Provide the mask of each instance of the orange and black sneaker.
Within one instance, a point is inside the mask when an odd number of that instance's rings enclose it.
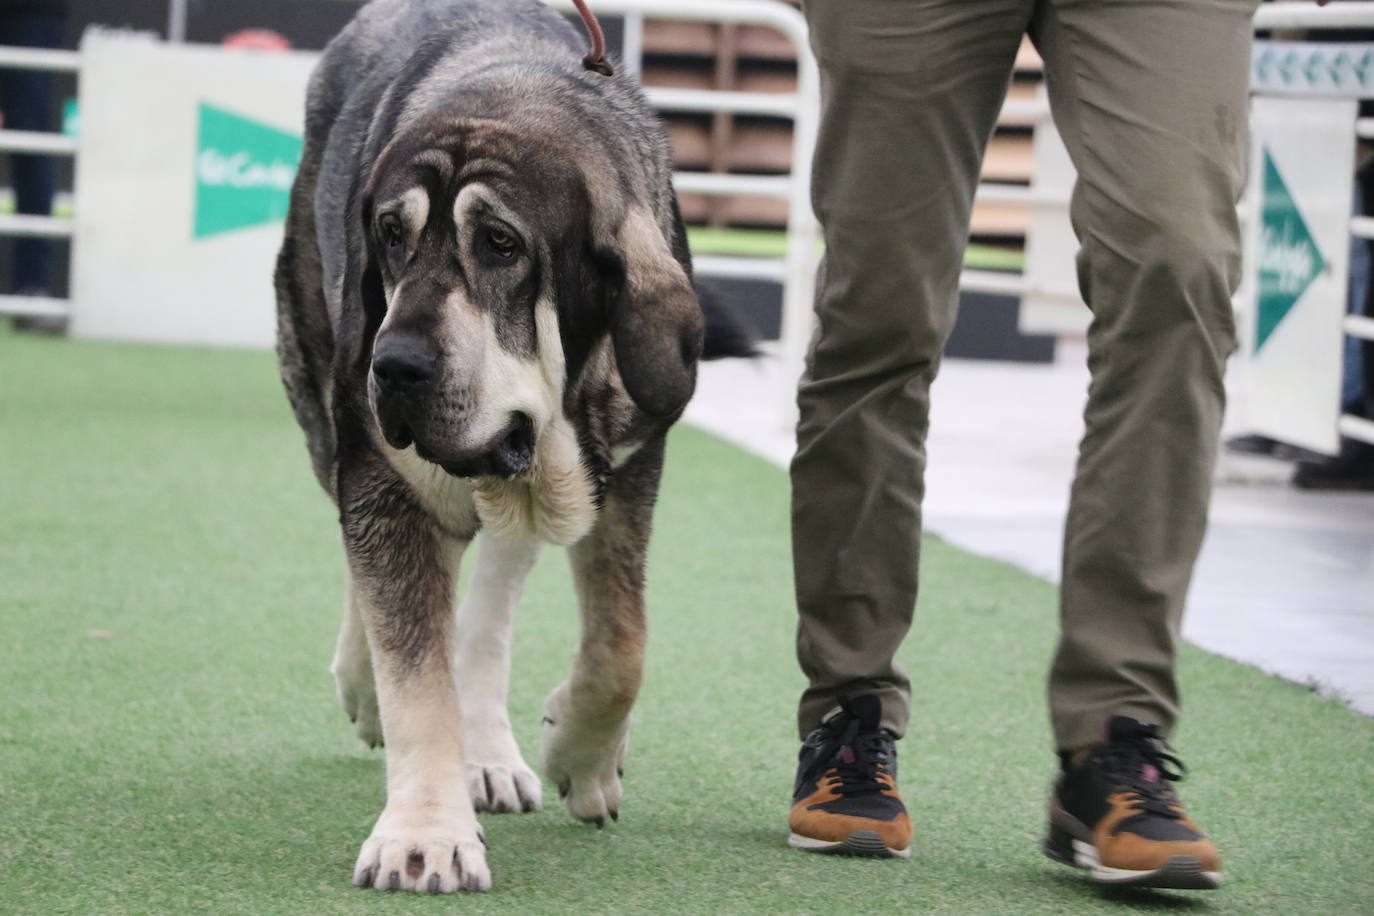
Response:
[[[1218,851],[1183,810],[1171,784],[1181,779],[1183,764],[1171,754],[1156,725],[1147,725],[1125,716],[1113,716],[1108,724],[1105,743],[1090,750],[1081,760],[1064,759],[1063,772],[1055,786],[1049,804],[1049,832],[1043,846],[1046,856],[1065,864],[1091,870],[1093,879],[1103,884],[1182,889],[1215,889],[1223,881]]]
[[[845,701],[806,737],[800,752],[798,771],[789,820],[791,846],[808,851],[880,857],[909,857],[913,826],[896,787],[896,753],[894,733],[881,727],[881,700],[876,696],[862,696]]]

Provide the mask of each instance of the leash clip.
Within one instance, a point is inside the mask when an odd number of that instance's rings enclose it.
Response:
[[[613,75],[614,71],[605,57],[605,38],[597,18],[587,5],[585,0],[574,0],[575,5],[582,19],[592,45],[591,49],[582,62],[585,69],[596,72],[608,77]]]

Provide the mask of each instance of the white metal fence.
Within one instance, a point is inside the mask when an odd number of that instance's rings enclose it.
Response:
[[[76,141],[60,133],[54,133],[0,129],[0,152],[74,157],[76,151]],[[0,47],[0,68],[40,70],[60,72],[76,72],[79,68],[79,54],[75,52],[11,47]],[[0,236],[22,236],[52,238],[70,238],[74,228],[70,219],[46,215],[0,214]],[[0,295],[0,314],[63,317],[70,313],[68,300],[44,297]]]

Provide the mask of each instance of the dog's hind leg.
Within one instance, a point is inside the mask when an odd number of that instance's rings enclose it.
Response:
[[[344,614],[330,671],[334,675],[339,699],[360,740],[369,747],[377,747],[383,743],[371,655],[351,575],[349,575],[346,590]]]
[[[367,631],[386,750],[387,803],[355,862],[353,881],[360,886],[435,893],[488,889],[491,884],[484,844],[469,794],[463,760],[460,711],[452,664],[454,578],[465,544],[444,535],[414,502],[404,483],[374,469],[362,471],[340,466],[341,509],[345,541],[359,615]]]
[[[522,812],[538,810],[542,802],[539,778],[526,765],[511,730],[507,706],[514,615],[526,579],[538,557],[541,544],[535,539],[485,533],[479,534],[476,567],[458,610],[455,637],[455,672],[461,709],[465,758],[470,795],[477,811]]]
[[[629,715],[641,683],[645,645],[644,566],[654,502],[662,459],[662,439],[646,444],[610,481],[602,510],[591,533],[569,549],[582,617],[581,641],[570,678],[549,694],[542,731],[541,766],[545,775],[558,786],[570,815],[602,827],[606,818],[617,819],[622,796],[621,773],[628,735]]]

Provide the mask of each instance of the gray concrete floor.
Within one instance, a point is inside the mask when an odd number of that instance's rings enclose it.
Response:
[[[1288,465],[1267,460],[1224,456],[1219,464],[1210,527],[1189,598],[1184,637],[1199,646],[1344,698],[1360,711],[1374,716],[1374,495],[1305,493],[1287,487]],[[1082,345],[1067,344],[1053,366],[947,360],[934,388],[925,516],[928,529],[972,552],[1000,559],[1053,581],[1058,577],[1060,543],[1088,379]],[[751,362],[734,360],[703,365],[697,396],[686,413],[688,421],[785,467],[794,447],[777,361],[766,356]]]

